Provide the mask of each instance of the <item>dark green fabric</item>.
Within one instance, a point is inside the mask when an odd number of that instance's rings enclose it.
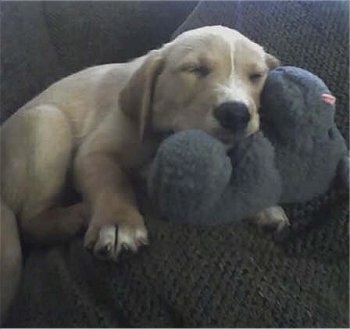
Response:
[[[349,244],[348,197],[333,189],[325,196],[305,204],[289,205],[286,209],[292,223],[292,234],[279,242],[245,223],[206,228],[177,225],[146,216],[152,244],[136,255],[124,255],[118,264],[103,263],[95,259],[82,248],[82,240],[78,239],[67,245],[40,250],[32,250],[27,257],[20,294],[7,322],[6,326],[41,327],[108,327],[112,326],[171,327],[349,327],[348,302]],[[337,123],[344,136],[348,137],[348,9],[348,2],[243,2],[202,2],[179,30],[203,25],[224,23],[229,26],[239,26],[241,31],[252,37],[288,64],[300,66],[320,75],[338,98]]]

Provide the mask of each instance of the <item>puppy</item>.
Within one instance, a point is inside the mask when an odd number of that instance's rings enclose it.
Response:
[[[26,239],[34,241],[55,241],[75,234],[82,228],[88,212],[87,230],[85,236],[85,246],[115,261],[123,249],[135,250],[149,242],[143,217],[137,207],[130,177],[144,171],[150,163],[164,135],[186,129],[201,129],[218,138],[228,145],[259,130],[259,98],[269,69],[278,65],[278,61],[260,46],[236,31],[222,26],[209,26],[185,32],[170,43],[128,63],[102,65],[86,69],[61,80],[51,86],[20,109],[4,123],[1,129],[2,140],[1,157],[1,198],[18,219],[20,229]],[[83,202],[67,208],[60,207],[59,201],[66,179],[67,173],[72,170],[76,189],[82,194]]]

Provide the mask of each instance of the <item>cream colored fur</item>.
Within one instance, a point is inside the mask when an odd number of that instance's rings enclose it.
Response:
[[[129,176],[139,174],[149,165],[161,140],[160,135],[191,128],[201,129],[229,144],[235,141],[235,134],[222,128],[213,115],[213,110],[223,102],[232,101],[243,102],[248,107],[251,118],[245,131],[246,136],[259,130],[259,97],[269,68],[277,65],[277,60],[265,52],[262,47],[232,29],[219,26],[210,26],[186,32],[164,46],[128,63],[102,65],[89,68],[58,81],[25,105],[6,121],[1,128],[2,147],[1,152],[1,196],[6,205],[16,217],[24,237],[32,241],[54,241],[73,235],[86,224],[85,245],[96,253],[115,260],[122,248],[136,250],[148,242],[147,230],[142,216],[137,207]],[[82,194],[83,203],[64,209],[59,206],[59,198],[63,188],[68,170],[72,170],[77,190]],[[251,75],[259,75],[258,79],[252,81]],[[1,249],[12,247],[10,242]],[[2,233],[8,228],[2,227]]]

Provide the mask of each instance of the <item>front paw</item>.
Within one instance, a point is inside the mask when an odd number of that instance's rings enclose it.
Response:
[[[105,224],[101,225],[98,221],[93,221],[91,222],[85,235],[84,244],[85,247],[93,252],[93,254],[99,258],[117,261],[119,254],[124,250],[130,250],[137,253],[138,248],[148,244],[148,234],[142,217],[135,222],[125,220],[117,224]]]

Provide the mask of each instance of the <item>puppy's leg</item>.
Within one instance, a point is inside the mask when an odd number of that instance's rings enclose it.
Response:
[[[147,231],[145,226],[143,217],[138,210],[132,187],[127,176],[120,167],[112,155],[100,153],[94,153],[76,158],[76,171],[78,183],[84,198],[91,205],[91,220],[85,236],[85,246],[90,249],[94,250],[95,255],[102,256],[115,260],[122,249],[129,249],[136,251],[140,245],[148,244],[147,235]]]
[[[65,182],[67,169],[71,160],[72,144],[72,135],[70,126],[64,114],[54,106],[48,105],[41,105],[17,113],[2,126],[1,170],[2,196],[11,209],[19,216],[19,222],[25,237],[42,242],[49,241],[54,237],[69,236],[77,232],[83,223],[81,212],[82,206],[75,206],[64,210],[52,209],[56,203]]]
[[[276,230],[276,232],[280,232],[281,231],[285,228],[290,225],[289,220],[282,207],[278,206],[273,206],[275,207],[270,207],[265,209],[260,212],[255,216],[254,215],[254,220],[257,225],[264,228],[268,228]]]
[[[62,207],[54,206],[51,208],[45,209],[34,216],[23,215],[21,219],[21,228],[23,232],[23,236],[26,242],[34,243],[39,242],[42,244],[52,244],[65,241],[75,235],[83,229],[87,227],[88,211],[83,202],[67,207]]]
[[[1,233],[0,250],[0,267],[1,289],[0,293],[1,301],[0,305],[1,307],[0,319],[2,323],[5,320],[7,312],[15,296],[18,286],[20,280],[22,264],[22,255],[18,231],[16,219],[13,213],[4,202],[0,200],[0,229]]]

